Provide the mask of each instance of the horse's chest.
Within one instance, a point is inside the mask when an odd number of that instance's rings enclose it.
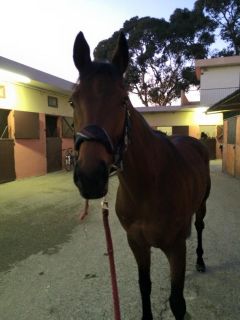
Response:
[[[141,241],[143,238],[149,246],[157,247],[163,249],[169,246],[172,241],[176,238],[179,233],[185,234],[186,219],[185,215],[173,216],[168,212],[158,211],[152,210],[144,210],[144,205],[142,208],[138,208],[138,210],[131,209],[129,211],[130,207],[126,208],[123,211],[117,212],[118,217],[123,227],[127,231],[128,236],[137,241]]]

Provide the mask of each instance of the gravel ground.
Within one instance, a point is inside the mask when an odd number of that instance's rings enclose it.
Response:
[[[111,291],[109,270],[100,205],[100,201],[91,201],[89,216],[80,224],[78,214],[84,203],[73,184],[71,173],[58,172],[55,173],[0,185],[0,320],[104,320],[113,319]],[[187,241],[188,249],[185,291],[188,313],[185,319],[200,320],[240,320],[240,250],[239,246],[240,222],[239,202],[240,192],[240,181],[221,173],[219,160],[211,163],[212,190],[208,204],[208,212],[204,237],[205,260],[207,265],[207,274],[200,274],[195,271],[195,262],[196,234],[193,227],[191,238]],[[110,220],[115,252],[122,316],[123,320],[141,320],[140,296],[138,290],[136,265],[127,243],[125,234],[114,213],[114,201],[118,178],[112,177],[108,199],[110,206]],[[168,264],[166,258],[159,250],[152,249],[152,300],[154,319],[173,320],[167,301],[170,289]]]

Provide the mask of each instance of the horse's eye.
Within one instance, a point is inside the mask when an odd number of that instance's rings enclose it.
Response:
[[[73,108],[74,106],[74,104],[72,100],[70,100],[68,101],[71,107]]]

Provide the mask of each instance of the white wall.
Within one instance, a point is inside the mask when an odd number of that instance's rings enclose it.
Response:
[[[200,88],[201,86],[200,97],[201,105],[210,106],[219,101],[233,92],[239,88],[240,82],[240,66],[233,66],[211,67],[201,68]]]

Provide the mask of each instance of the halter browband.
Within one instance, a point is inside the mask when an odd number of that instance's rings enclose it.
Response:
[[[79,151],[81,144],[86,141],[93,141],[101,143],[106,148],[107,152],[113,155],[114,161],[112,165],[113,169],[117,169],[122,168],[122,161],[123,153],[127,148],[129,141],[130,118],[130,114],[128,109],[126,108],[125,122],[122,137],[115,147],[111,138],[105,129],[99,126],[94,124],[84,127],[81,131],[76,133],[75,138],[75,151]]]

